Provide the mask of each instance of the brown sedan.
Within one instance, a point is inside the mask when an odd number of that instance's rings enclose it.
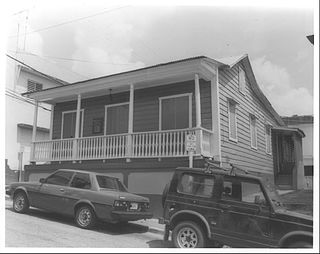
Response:
[[[73,216],[77,225],[82,228],[89,228],[93,227],[97,219],[113,223],[132,221],[151,218],[153,214],[149,212],[149,199],[141,196],[130,193],[119,179],[104,174],[79,170],[59,169],[46,178],[40,179],[40,182],[29,182],[11,183],[5,192],[13,198],[13,210],[18,213],[23,213],[27,212],[30,206],[66,215]]]

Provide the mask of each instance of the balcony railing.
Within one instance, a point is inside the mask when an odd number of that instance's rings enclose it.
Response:
[[[213,139],[212,131],[207,130],[203,128],[195,128],[191,129],[185,129],[165,131],[140,132],[101,136],[86,137],[75,139],[65,139],[45,141],[38,141],[33,143],[33,151],[31,157],[31,162],[66,161],[91,160],[129,158],[151,158],[174,157],[185,157],[189,155],[186,149],[186,137],[191,134],[196,135],[196,149],[193,155],[201,155],[208,156],[212,155]]]

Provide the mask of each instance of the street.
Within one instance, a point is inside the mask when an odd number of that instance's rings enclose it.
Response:
[[[65,217],[40,210],[31,208],[27,214],[17,214],[12,209],[12,200],[6,200],[5,221],[6,226],[5,231],[5,247],[55,247],[59,248],[68,247],[109,248],[165,248],[172,247],[171,242],[162,241],[163,235],[158,233],[148,232],[148,227],[141,225],[130,223],[123,225],[115,225],[104,223],[100,223],[92,230],[84,230],[75,226],[72,218]]]

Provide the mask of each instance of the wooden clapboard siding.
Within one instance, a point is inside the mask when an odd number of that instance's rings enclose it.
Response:
[[[152,131],[159,130],[159,97],[175,95],[186,93],[192,93],[192,127],[195,127],[196,123],[195,97],[194,94],[195,88],[193,80],[183,82],[136,90],[134,92],[134,105],[133,128],[133,132]],[[82,99],[81,104],[81,108],[84,109],[83,133],[83,137],[94,136],[92,132],[92,123],[94,118],[104,118],[105,114],[105,105],[120,103],[125,102],[129,102],[129,91],[110,95],[110,91],[106,91],[106,95],[92,98]],[[211,130],[212,126],[211,101],[211,89],[210,82],[200,79],[200,90],[201,108],[202,126]],[[62,111],[76,110],[77,105],[77,101],[68,101],[70,102],[58,103],[55,107],[53,129],[53,139],[61,139]]]
[[[244,94],[239,91],[238,76],[238,67],[243,68],[240,63],[230,69],[219,70],[219,100],[220,108],[221,142],[221,153],[224,162],[229,157],[230,162],[235,164],[248,170],[264,173],[273,174],[273,156],[266,153],[265,130],[265,123],[267,122],[276,126],[277,124],[275,120],[255,95],[246,77],[246,86]],[[238,102],[237,107],[237,142],[229,140],[229,130],[228,107],[228,98],[231,98]],[[250,125],[249,116],[250,113],[255,115],[257,118],[257,150],[251,147]]]

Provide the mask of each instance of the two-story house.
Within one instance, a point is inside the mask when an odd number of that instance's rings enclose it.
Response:
[[[66,82],[43,73],[13,58],[7,60],[11,63],[7,65],[15,68],[15,73],[8,72],[6,87],[6,115],[5,122],[6,128],[5,132],[6,134],[5,149],[6,167],[15,170],[21,170],[25,164],[30,164],[30,160],[31,142],[33,125],[34,101],[21,96],[21,93],[28,92],[34,92],[54,87],[66,85]],[[35,140],[48,140],[50,137],[50,133],[49,129],[51,105],[44,103],[40,103],[38,112],[39,118]]]
[[[161,213],[161,195],[165,185],[170,179],[175,168],[179,166],[188,166],[203,167],[205,162],[204,158],[210,158],[213,162],[228,167],[232,164],[265,177],[271,184],[279,175],[279,170],[288,164],[292,165],[289,180],[281,182],[288,188],[296,188],[300,184],[293,175],[299,174],[303,169],[301,149],[301,138],[304,134],[299,130],[286,128],[282,120],[258,87],[247,54],[240,57],[217,59],[201,56],[160,64],[154,66],[92,79],[63,86],[23,94],[38,101],[52,104],[52,139],[45,141],[33,142],[31,157],[32,164],[25,167],[27,180],[36,180],[59,168],[76,168],[107,173],[119,177],[132,192],[150,197],[155,217]],[[38,165],[39,161],[47,164]]]

